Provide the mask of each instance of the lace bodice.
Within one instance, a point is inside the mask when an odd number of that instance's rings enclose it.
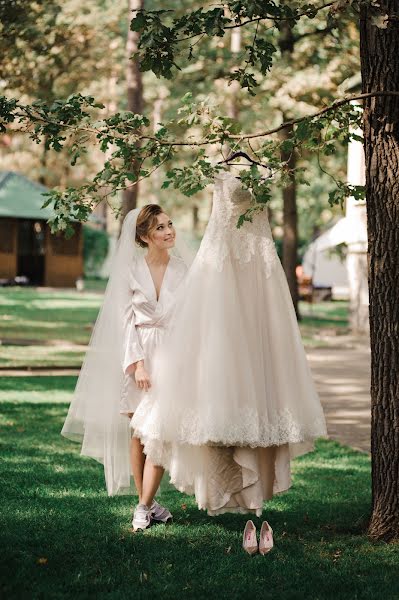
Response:
[[[197,258],[198,260],[208,264],[221,271],[226,260],[231,259],[241,266],[248,264],[255,257],[261,257],[266,277],[270,276],[278,259],[268,219],[266,210],[260,211],[254,214],[252,223],[246,221],[241,228],[237,229],[237,222],[240,215],[250,206],[253,199],[250,191],[242,187],[241,181],[229,172],[223,172],[215,177],[212,212]]]
[[[214,202],[220,199],[223,201],[231,204],[231,208],[233,212],[242,211],[246,209],[250,204],[252,200],[252,196],[251,192],[243,187],[240,179],[229,172],[221,172],[215,178],[215,189]]]

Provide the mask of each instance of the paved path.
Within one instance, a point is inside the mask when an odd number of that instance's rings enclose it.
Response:
[[[335,344],[325,348],[308,349],[307,354],[319,395],[325,412],[328,432],[331,438],[365,452],[370,452],[370,349],[365,341],[338,338],[334,340]]]

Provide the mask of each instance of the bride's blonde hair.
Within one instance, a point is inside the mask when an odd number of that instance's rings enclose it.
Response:
[[[138,245],[143,248],[148,247],[148,244],[141,238],[145,237],[149,237],[150,233],[156,226],[158,222],[157,220],[157,216],[164,213],[163,209],[159,205],[155,204],[148,204],[143,207],[140,211],[137,217],[136,230],[136,236],[135,240]]]

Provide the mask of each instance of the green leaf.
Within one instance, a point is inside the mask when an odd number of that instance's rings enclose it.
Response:
[[[144,12],[139,11],[136,16],[132,20],[130,24],[130,27],[131,31],[135,31],[138,32],[142,30],[146,27],[147,21]]]
[[[307,139],[310,135],[310,129],[309,122],[306,118],[298,123],[296,127],[295,132],[297,138],[302,141]]]
[[[126,175],[125,175],[128,180],[132,182],[136,182],[137,180],[137,176],[136,174],[131,172],[127,172]]]
[[[295,144],[293,139],[286,139],[281,143],[280,147],[283,152],[289,152],[294,148]]]

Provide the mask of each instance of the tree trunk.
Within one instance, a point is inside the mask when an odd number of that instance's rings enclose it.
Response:
[[[126,70],[127,96],[127,110],[141,115],[143,111],[143,93],[142,76],[139,67],[138,60],[130,58],[133,53],[137,51],[140,33],[130,30],[130,24],[131,20],[136,14],[131,12],[144,8],[144,0],[128,0],[129,10],[129,14],[128,19],[129,25],[126,48],[126,59],[127,63]],[[121,223],[124,217],[130,210],[135,208],[137,204],[138,190],[138,183],[123,191],[122,218]],[[137,172],[139,168],[139,163],[132,163],[132,172]]]
[[[290,177],[291,183],[283,189],[283,237],[282,264],[288,283],[297,318],[300,318],[298,306],[298,286],[296,274],[298,238],[297,229],[297,214],[296,191],[295,169],[296,165],[296,158],[295,151],[286,152],[282,151],[281,156],[282,161],[287,162],[288,168],[293,171]],[[287,127],[281,131],[280,136],[283,140],[289,138],[292,134],[292,127]]]
[[[161,126],[160,123],[162,123],[163,118],[165,101],[168,96],[168,89],[164,86],[158,83],[157,92],[157,97],[153,102],[152,109],[152,125],[154,134],[158,131]],[[154,171],[152,177],[153,183],[152,190],[159,190],[161,187],[162,181],[162,173],[159,168]]]
[[[296,183],[295,174],[296,160],[296,156],[294,152],[282,152],[281,157],[283,161],[287,161],[289,168],[293,170],[290,179],[290,183],[283,191],[283,257],[282,264],[288,283],[293,303],[298,320],[300,319],[298,303],[299,298],[296,274],[298,241],[297,224]],[[283,21],[279,26],[279,38],[278,43],[282,56],[289,61],[294,50],[295,42],[291,25],[287,21]],[[281,139],[286,139],[292,135],[292,128],[286,128],[282,130],[280,135]],[[289,120],[288,115],[283,115],[283,121]]]
[[[48,150],[45,145],[45,144],[47,140],[47,136],[45,136],[41,154],[40,159],[40,172],[38,180],[42,185],[46,186],[48,185],[47,176],[47,164]]]
[[[399,180],[398,176],[399,160],[399,98],[391,96],[367,99],[364,108],[364,140],[365,154],[369,271],[371,366],[371,416],[372,488],[372,515],[368,533],[373,539],[393,540],[399,538],[399,279]],[[381,0],[379,12],[389,17],[386,28],[379,28],[373,23],[371,10],[366,6],[362,8],[360,24],[361,62],[363,92],[378,91],[399,91],[399,26],[397,15],[399,8],[397,0]]]

